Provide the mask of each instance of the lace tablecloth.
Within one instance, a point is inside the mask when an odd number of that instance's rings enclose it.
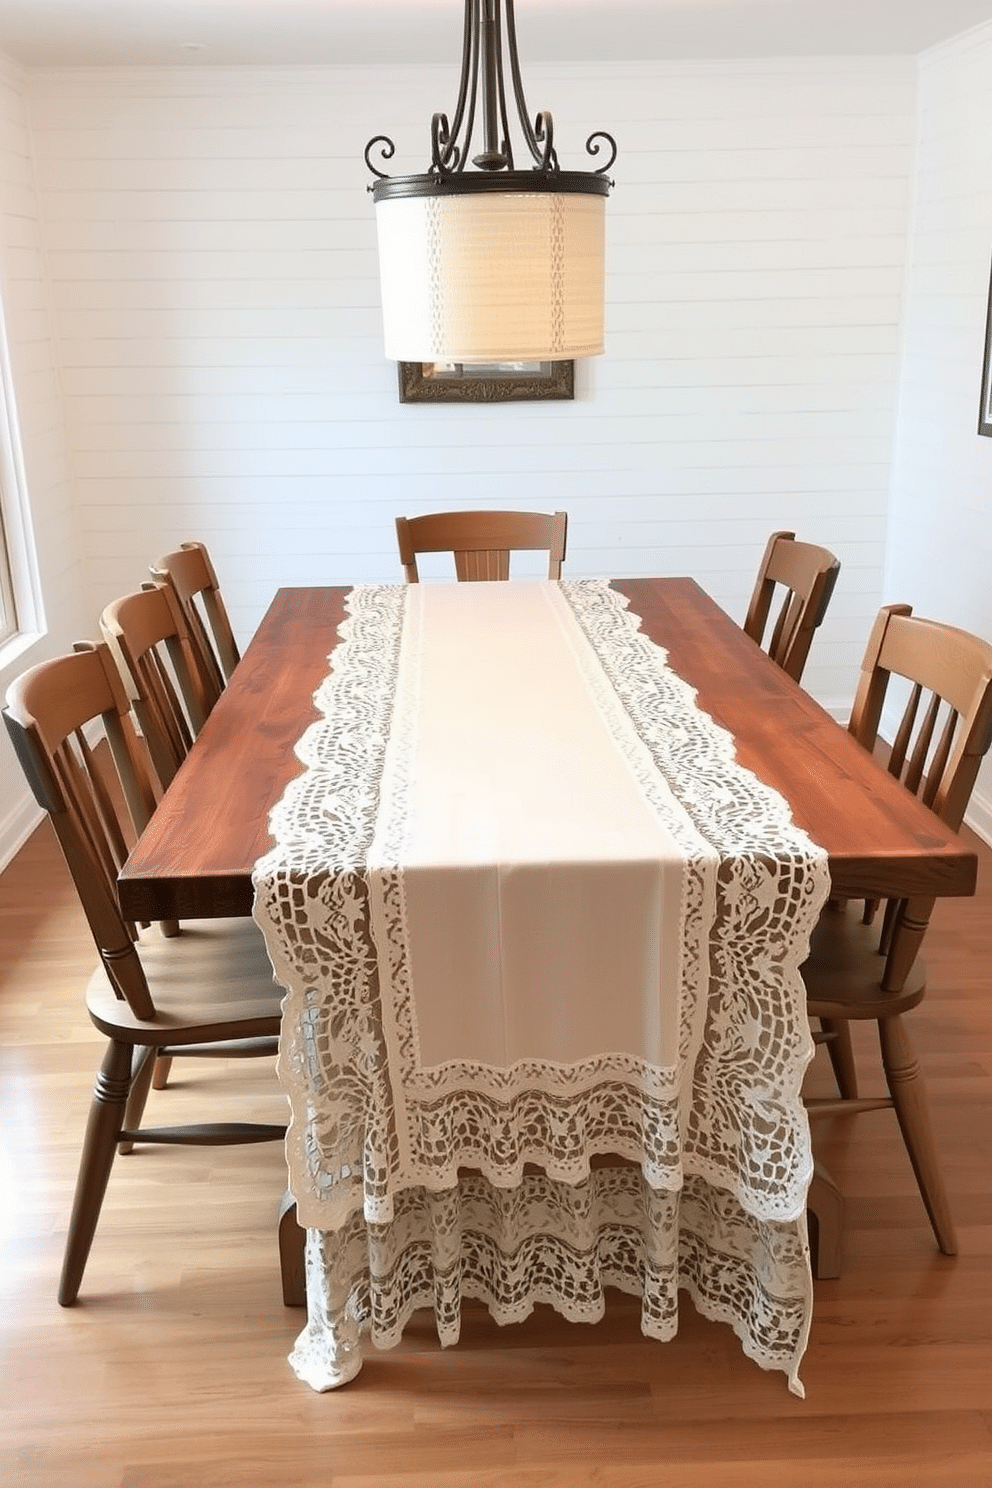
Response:
[[[680,1287],[706,1316],[728,1322],[759,1365],[785,1370],[797,1394],[813,1296],[804,1213],[813,1160],[799,1086],[812,1051],[799,968],[829,884],[825,855],[794,826],[786,803],[735,762],[732,739],[710,720],[606,581],[357,587],[317,705],[322,715],[297,746],[305,768],[271,816],[275,849],[256,865],[256,914],[286,998],[279,1070],[293,1110],[287,1150],[300,1223],[307,1227],[308,1322],[290,1362],[315,1389],[333,1388],[359,1371],[363,1331],[380,1347],[395,1344],[414,1309],[433,1306],[442,1344],[457,1341],[461,1297],[482,1298],[498,1322],[520,1321],[542,1301],[575,1321],[601,1317],[607,1285],[641,1296],[643,1332],[663,1340],[675,1335]]]

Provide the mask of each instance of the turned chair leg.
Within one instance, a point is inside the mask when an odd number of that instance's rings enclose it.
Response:
[[[131,1045],[111,1042],[108,1047],[97,1078],[82,1151],[57,1300],[63,1307],[75,1303],[96,1228],[123,1123],[131,1083],[132,1049]]]
[[[957,1241],[939,1159],[934,1140],[925,1088],[919,1064],[903,1019],[899,1015],[879,1021],[879,1037],[886,1078],[903,1137],[940,1250],[947,1255],[957,1255]]]

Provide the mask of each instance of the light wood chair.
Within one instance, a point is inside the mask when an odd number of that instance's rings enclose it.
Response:
[[[85,994],[89,1016],[108,1042],[96,1084],[79,1169],[58,1294],[59,1303],[70,1306],[77,1297],[115,1155],[133,1143],[230,1144],[283,1139],[284,1126],[240,1123],[151,1128],[140,1125],[157,1054],[239,1057],[273,1053],[280,1022],[280,990],[274,982],[261,934],[252,920],[197,921],[174,940],[163,941],[155,930],[142,933],[121,918],[115,892],[116,874],[135,835],[142,830],[155,803],[150,774],[129,714],[128,700],[109,648],[104,643],[40,664],[16,680],[8,690],[3,720],[36,799],[50,816],[101,958]],[[100,727],[109,747],[109,768],[104,751],[87,736],[93,727]]]
[[[199,542],[184,542],[179,549],[163,556],[150,569],[153,582],[171,588],[183,610],[192,641],[200,658],[202,668],[218,692],[222,690],[241,658],[221,594],[218,580],[205,545]]]
[[[808,1100],[810,1116],[894,1108],[938,1245],[945,1254],[956,1254],[955,1232],[931,1128],[922,1076],[903,1015],[921,1001],[926,989],[926,967],[919,953],[935,899],[918,897],[888,902],[880,927],[854,902],[836,902],[826,908],[812,937],[811,954],[803,969],[810,1015],[822,1021],[816,1039],[830,1048],[841,1093],[839,1098]],[[992,743],[992,644],[953,627],[913,616],[909,605],[893,605],[881,610],[869,639],[849,728],[865,749],[874,750],[891,678],[907,678],[910,690],[889,758],[889,769],[949,827],[959,829],[984,755]],[[876,1021],[888,1096],[859,1099],[848,1028],[853,1020]]]
[[[549,555],[548,579],[559,579],[566,546],[567,514],[561,511],[549,514],[511,511],[459,511],[395,519],[400,556],[408,583],[418,582],[417,553],[453,552],[458,580],[506,580],[509,576],[510,551],[547,550]]]
[[[771,658],[796,682],[800,682],[815,630],[822,622],[839,573],[840,563],[828,549],[819,546],[796,541],[794,532],[773,532],[767,543],[743,627],[746,634],[758,644],[762,645],[777,586],[782,586],[785,591],[766,649]]]
[[[141,730],[162,789],[169,785],[219,695],[212,678],[203,672],[178,600],[170,586],[147,585],[144,589],[116,600],[106,607],[100,621],[102,633],[117,661],[124,685]]]

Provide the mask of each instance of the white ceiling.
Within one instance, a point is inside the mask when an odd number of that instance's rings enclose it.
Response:
[[[433,61],[457,63],[460,57],[462,0],[208,0],[0,0],[0,52],[26,65],[198,65]],[[805,55],[914,54],[992,18],[992,0],[517,0],[517,29],[522,62]]]

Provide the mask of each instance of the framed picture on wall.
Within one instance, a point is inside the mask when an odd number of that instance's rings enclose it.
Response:
[[[980,408],[977,434],[992,437],[992,277],[991,275],[986,320]]]
[[[399,397],[401,402],[462,402],[487,403],[509,401],[574,400],[574,360],[472,364],[466,363],[398,363]]]

